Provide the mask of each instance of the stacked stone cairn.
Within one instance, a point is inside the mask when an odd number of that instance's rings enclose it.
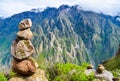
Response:
[[[26,75],[30,75],[36,72],[37,66],[36,68],[36,64],[32,58],[30,58],[31,55],[35,53],[35,51],[34,47],[31,42],[30,39],[32,39],[33,35],[30,29],[32,25],[32,23],[30,19],[26,19],[22,20],[19,24],[19,32],[17,33],[17,37],[13,42],[11,49],[11,53],[13,57],[12,66],[12,70],[17,73],[20,74]]]
[[[11,48],[11,53],[13,57],[12,64],[12,70],[16,73],[18,74],[10,79],[8,80],[11,81],[48,81],[46,77],[45,78],[45,74],[44,70],[38,69],[38,65],[36,61],[30,56],[35,53],[35,51],[34,47],[31,42],[30,39],[32,39],[33,35],[30,29],[32,25],[32,23],[30,19],[23,19],[19,24],[19,31],[18,31],[16,39],[13,42]]]

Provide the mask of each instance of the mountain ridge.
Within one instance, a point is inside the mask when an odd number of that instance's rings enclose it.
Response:
[[[38,13],[29,11],[24,12],[17,14],[14,15],[1,21],[0,19],[0,45],[1,46],[0,51],[2,52],[6,50],[4,49],[9,49],[8,53],[4,55],[2,53],[3,57],[1,60],[1,63],[5,64],[5,58],[10,59],[10,50],[10,46],[12,42],[15,38],[15,34],[18,30],[18,24],[22,19],[27,18],[31,18],[33,25],[32,30],[34,35],[34,39],[32,39],[32,41],[36,49],[37,57],[38,61],[42,61],[42,60],[53,63],[60,62],[67,63],[65,62],[70,62],[80,64],[83,62],[90,62],[94,63],[95,62],[96,64],[100,63],[106,59],[107,59],[113,56],[117,49],[120,41],[119,35],[120,36],[119,30],[120,32],[120,27],[119,22],[114,21],[117,17],[116,15],[115,17],[103,14],[99,14],[92,11],[85,11],[81,9],[78,9],[77,6],[71,6],[63,5],[58,8],[50,7],[47,8],[43,11]],[[9,62],[9,61],[10,60],[6,61]]]

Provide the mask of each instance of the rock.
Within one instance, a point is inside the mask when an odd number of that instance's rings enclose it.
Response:
[[[26,75],[30,75],[34,73],[35,73],[37,68],[36,69],[35,63],[32,59],[28,59],[22,60],[21,61],[13,59],[12,64],[12,70],[17,73],[20,74]]]
[[[32,22],[31,19],[23,19],[19,24],[19,29],[22,30],[29,28],[32,26]]]
[[[13,77],[8,81],[27,81],[22,77]]]
[[[101,64],[99,64],[97,70],[96,69],[97,73],[102,74],[103,73],[105,69],[103,65]]]
[[[120,79],[116,77],[115,78],[114,76],[113,81],[120,81]]]
[[[106,70],[104,70],[102,74],[97,73],[96,72],[95,77],[100,79],[101,80],[110,81],[114,81],[112,80],[113,78],[113,77],[112,73]]]
[[[37,62],[34,58],[30,57],[27,59],[31,59],[34,63],[36,68],[40,67],[39,66]]]
[[[93,69],[95,67],[91,64],[90,63],[87,67],[87,69]]]
[[[86,68],[85,73],[87,76],[91,74],[91,73],[95,73],[95,70],[93,69],[87,69]]]
[[[45,74],[44,70],[38,69],[35,74],[34,74],[31,76],[26,78],[26,81],[48,81],[46,77],[45,78]]]
[[[87,67],[87,68],[84,73],[88,76],[89,75],[92,73],[95,73],[95,70],[93,65],[91,64],[90,63]]]
[[[113,78],[113,74],[110,72],[106,70],[105,69],[103,65],[101,64],[99,64],[95,74],[95,77],[98,79],[100,79],[100,81],[102,80],[109,81],[114,81],[112,80]]]
[[[29,40],[33,37],[33,35],[30,29],[25,29],[27,30],[22,30],[17,33],[17,36],[22,39]]]
[[[17,40],[13,41],[13,43],[11,49],[11,54],[12,54],[14,58],[21,60],[27,58],[33,54],[35,52],[34,47],[31,42],[30,40],[24,40],[16,41]]]
[[[48,81],[46,77],[45,78],[45,74],[44,70],[38,69],[37,69],[36,73],[32,74],[34,75],[28,76],[21,76],[19,75],[15,77],[13,77],[8,81]]]
[[[31,32],[30,28],[32,25],[32,23],[30,19],[26,19],[22,20],[19,24],[19,29],[21,30],[17,33],[17,37],[15,41],[13,41],[11,48],[11,53],[14,58],[13,59],[12,64],[12,68],[13,72],[14,72],[18,75],[16,76],[11,78],[9,81],[48,81],[45,76],[45,72],[42,70],[38,69],[38,65],[36,61],[34,59],[30,57],[34,52],[35,54],[35,51],[34,47],[31,42],[30,40],[33,36],[32,32]]]

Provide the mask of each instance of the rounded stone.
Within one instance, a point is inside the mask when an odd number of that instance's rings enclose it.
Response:
[[[17,37],[23,39],[28,40],[32,39],[33,35],[30,29],[25,29],[27,30],[22,30],[17,33]]]
[[[99,73],[103,73],[105,69],[103,65],[101,64],[99,64],[97,70],[95,70]]]
[[[35,54],[35,50],[34,47],[31,42],[30,40],[22,40],[16,41],[17,40],[13,41],[13,43],[11,47],[11,53],[13,57],[19,60],[21,60],[27,58],[33,54],[34,52]]]
[[[19,29],[22,30],[27,29],[25,28],[30,28],[32,26],[32,22],[31,19],[27,18],[29,19],[23,19],[19,24]]]
[[[13,59],[12,64],[12,70],[17,73],[19,74],[26,75],[31,75],[36,72],[36,68],[37,69],[35,65],[35,63],[32,59],[28,58],[29,59],[21,60],[22,61]]]
[[[95,67],[91,64],[90,63],[87,67],[87,69],[93,69]]]

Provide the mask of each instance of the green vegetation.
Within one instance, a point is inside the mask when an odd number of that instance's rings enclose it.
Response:
[[[111,71],[113,75],[115,78],[119,78],[120,80],[120,55],[116,55],[118,56],[115,56],[109,59],[104,62],[103,63],[103,64],[107,70]],[[119,51],[118,50],[118,52],[119,52]]]
[[[62,63],[57,63],[51,66],[50,62],[49,64],[47,63],[43,63],[41,64],[40,64],[39,68],[43,69],[47,72],[44,74],[46,74],[48,81],[96,81],[98,80],[94,77],[94,73],[89,74],[91,75],[87,75],[86,76],[85,71],[88,65],[87,63],[82,63],[82,65],[78,66],[80,65],[69,63],[64,63],[66,64]],[[15,73],[10,70],[9,73],[10,74],[5,77],[3,73],[0,73],[0,81],[6,81],[10,79],[12,77],[16,76],[16,73]],[[112,71],[113,74],[115,78],[120,78],[120,69],[116,69]]]
[[[116,77],[120,78],[120,69],[116,69],[112,71],[114,77]]]
[[[11,70],[9,72],[9,76],[12,77],[16,76],[16,73]]]
[[[0,81],[7,81],[7,78],[5,77],[3,73],[0,73]]]
[[[95,80],[94,75],[92,74],[88,76],[85,75],[84,72],[86,68],[86,66],[89,64],[84,63],[80,66],[75,64],[68,63],[64,64],[58,63],[54,65],[47,70],[47,71],[49,75],[49,81],[91,81]]]
[[[115,56],[110,59],[109,59],[103,63],[105,67],[107,70],[111,70],[111,71],[116,69],[120,69],[120,54],[119,56]]]
[[[1,71],[0,74],[0,81],[8,81],[11,77],[15,77],[17,74],[11,70],[7,70],[5,71]]]

